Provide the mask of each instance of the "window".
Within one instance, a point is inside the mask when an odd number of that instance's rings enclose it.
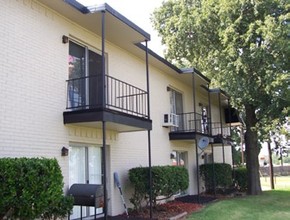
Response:
[[[204,162],[205,164],[209,164],[213,163],[213,154],[211,153],[204,153]]]
[[[187,166],[186,162],[187,164],[187,152],[177,151],[173,151],[171,154],[172,165],[175,166],[184,166],[186,167]]]
[[[96,52],[93,51],[70,40],[69,45],[68,70],[68,99],[67,108],[85,108],[96,106],[102,104],[101,101],[102,93],[98,92],[102,89],[101,79],[102,73],[102,56]]]

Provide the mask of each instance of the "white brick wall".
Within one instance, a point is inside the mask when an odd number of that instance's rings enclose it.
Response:
[[[0,72],[0,157],[43,157],[57,158],[62,168],[66,189],[68,185],[68,157],[61,157],[61,150],[63,146],[68,147],[70,142],[93,144],[102,144],[102,134],[101,130],[91,128],[63,125],[63,114],[66,104],[66,82],[68,71],[67,61],[68,51],[68,45],[61,42],[62,35],[67,35],[81,40],[96,49],[101,49],[100,37],[78,26],[33,0],[2,0],[0,11],[0,55],[1,59]],[[192,88],[169,76],[154,67],[150,66],[151,112],[151,117],[153,121],[153,129],[151,133],[152,165],[164,165],[171,164],[170,154],[173,150],[188,151],[188,167],[190,178],[190,186],[188,192],[192,194],[196,193],[196,180],[195,147],[194,142],[170,141],[168,135],[169,129],[162,127],[163,114],[170,111],[169,94],[166,90],[167,85],[180,89],[184,96],[184,111],[192,111]],[[113,131],[107,131],[108,157],[108,169],[109,195],[110,201],[109,214],[116,215],[124,212],[119,193],[113,182],[113,172],[118,172],[123,186],[128,206],[130,195],[132,191],[127,175],[130,168],[140,166],[148,166],[148,146],[147,131],[117,134]],[[108,54],[109,74],[127,81],[141,88],[146,90],[145,62],[137,58],[126,51],[108,42],[105,49]]]

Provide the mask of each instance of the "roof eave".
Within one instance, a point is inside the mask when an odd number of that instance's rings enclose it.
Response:
[[[106,3],[99,4],[94,6],[88,7],[85,6],[75,0],[63,0],[67,3],[74,8],[80,12],[84,14],[95,13],[103,12],[107,12],[131,28],[136,31],[143,36],[144,36],[144,40],[150,41],[151,38],[149,33],[146,32],[138,26],[132,22],[124,16],[114,9],[109,5]]]

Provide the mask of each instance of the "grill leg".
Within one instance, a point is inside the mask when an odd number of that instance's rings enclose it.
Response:
[[[95,205],[94,209],[95,217],[94,215],[94,220],[96,220],[96,207]]]
[[[83,217],[82,212],[82,206],[80,206],[80,211],[81,217],[80,215],[81,219],[82,220],[82,215]]]

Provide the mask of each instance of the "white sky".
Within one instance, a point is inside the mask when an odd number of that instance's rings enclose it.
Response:
[[[153,12],[155,8],[161,6],[163,0],[77,0],[82,4],[86,6],[90,6],[105,2],[128,19],[137,25],[142,29],[148,33],[149,33],[151,37],[151,41],[148,42],[149,48],[155,52],[159,55],[163,57],[163,48],[164,48],[161,44],[161,40],[158,36],[158,34],[153,28],[150,21],[150,17]]]

